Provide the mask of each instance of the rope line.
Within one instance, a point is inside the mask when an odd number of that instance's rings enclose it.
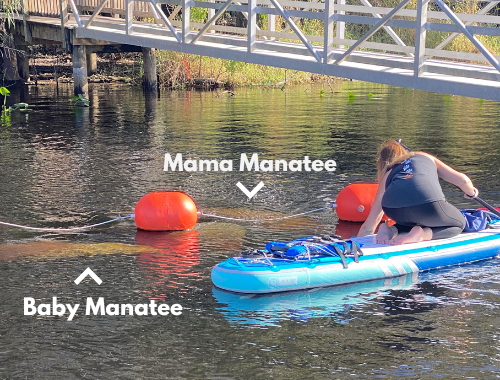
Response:
[[[202,212],[202,216],[204,216],[222,219],[228,220],[248,222],[274,221],[286,219],[300,216],[320,211],[331,208],[334,208],[338,205],[335,204],[331,205],[316,209],[297,214],[292,215],[283,217],[276,218],[258,219],[249,219],[237,218],[227,217],[211,214],[206,214]]]
[[[3,225],[13,227],[21,228],[31,230],[43,231],[60,232],[64,232],[80,230],[87,229],[99,226],[117,221],[124,219],[134,218],[134,214],[131,214],[127,216],[122,216],[120,215],[116,218],[103,222],[95,224],[80,227],[64,228],[45,228],[33,227],[16,224],[4,222],[0,221],[0,225]]]
[[[30,230],[40,231],[61,232],[68,232],[81,230],[88,229],[104,225],[110,223],[126,219],[134,218],[135,214],[131,214],[127,216],[122,216],[120,215],[116,218],[110,220],[95,224],[85,226],[68,228],[52,228],[34,227],[22,225],[0,221],[0,225],[8,226]],[[204,216],[221,219],[245,222],[252,222],[275,221],[296,217],[320,211],[331,208],[334,208],[338,205],[335,204],[288,216],[276,218],[254,219],[248,219],[227,217],[211,214],[200,213]]]

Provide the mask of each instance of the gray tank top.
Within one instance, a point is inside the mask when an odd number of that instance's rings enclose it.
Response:
[[[445,200],[440,184],[435,163],[429,158],[422,155],[417,154],[404,161],[393,166],[385,184],[385,192],[382,199],[382,207],[395,208],[413,206],[443,200]]]

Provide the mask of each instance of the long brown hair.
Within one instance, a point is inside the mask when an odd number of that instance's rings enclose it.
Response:
[[[403,146],[395,140],[389,140],[382,144],[379,148],[377,158],[377,180],[380,184],[380,182],[385,173],[389,170],[396,164],[401,162],[414,155],[414,153],[409,151]]]

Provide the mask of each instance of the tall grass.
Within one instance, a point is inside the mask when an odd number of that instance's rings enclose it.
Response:
[[[162,86],[176,89],[191,86],[198,84],[200,87],[212,85],[216,83],[221,86],[229,88],[236,86],[269,86],[278,87],[286,85],[298,84],[321,80],[322,76],[305,72],[301,72],[279,68],[216,58],[192,55],[167,51],[157,51],[158,71],[160,82]]]

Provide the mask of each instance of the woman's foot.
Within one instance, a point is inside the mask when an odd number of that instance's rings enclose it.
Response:
[[[397,228],[393,226],[389,227],[386,222],[380,225],[380,226],[376,236],[376,240],[377,244],[389,244],[389,241],[395,237],[398,233]]]
[[[432,239],[432,229],[425,227],[423,228],[419,226],[414,226],[408,234],[401,234],[389,240],[388,244],[395,245],[414,243],[423,241],[427,241]]]

